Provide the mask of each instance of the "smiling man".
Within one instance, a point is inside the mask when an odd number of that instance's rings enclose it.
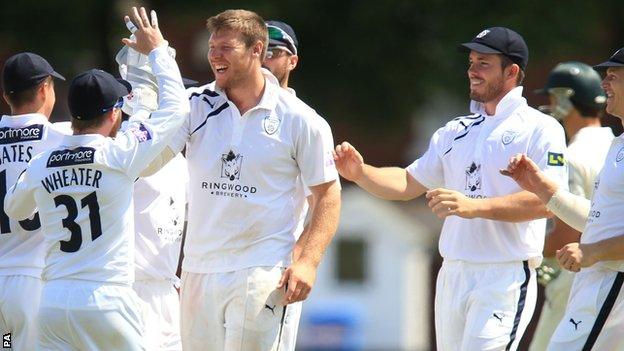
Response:
[[[332,155],[333,140],[330,128],[326,121],[293,94],[281,88],[275,77],[261,66],[267,51],[268,33],[264,20],[255,13],[243,10],[228,10],[208,19],[207,26],[210,32],[208,61],[215,76],[215,82],[190,90],[191,116],[170,147],[173,154],[185,147],[189,170],[189,196],[188,229],[185,243],[181,295],[181,333],[184,350],[294,350],[294,339],[300,308],[291,308],[291,304],[306,299],[315,281],[316,271],[326,247],[336,231],[340,206],[340,186]],[[306,200],[303,192],[297,190],[301,180],[314,196],[308,233],[299,240],[303,225],[302,211]],[[301,253],[292,259],[295,245],[301,248]]]
[[[624,325],[624,296],[622,289],[624,282],[624,223],[621,219],[624,200],[624,178],[622,174],[624,163],[624,138],[620,136],[613,139],[602,169],[595,184],[594,194],[591,200],[571,193],[541,172],[532,160],[525,155],[516,155],[503,173],[510,176],[523,188],[534,193],[560,218],[572,227],[582,232],[580,243],[570,243],[557,250],[556,255],[560,265],[565,269],[576,272],[565,313],[553,335],[548,347],[548,351],[587,350],[624,350],[624,338],[620,335]],[[593,68],[606,73],[602,85],[607,97],[606,112],[624,120],[624,48],[621,48],[606,61]]]
[[[437,279],[435,309],[437,350],[516,350],[535,308],[536,288],[535,269],[541,261],[545,230],[545,217],[550,215],[538,197],[498,174],[498,169],[506,167],[508,160],[520,149],[538,160],[540,167],[564,184],[567,178],[563,158],[565,143],[563,128],[555,120],[528,106],[522,95],[521,85],[528,60],[528,48],[520,35],[508,28],[494,27],[481,31],[472,41],[460,45],[461,51],[469,52],[468,72],[472,115],[457,117],[436,131],[425,154],[405,169],[394,167],[378,168],[365,164],[362,157],[354,147],[345,142],[336,147],[336,164],[340,174],[376,196],[391,200],[411,200],[425,193],[433,212],[445,220],[440,239],[439,248],[444,260]]]

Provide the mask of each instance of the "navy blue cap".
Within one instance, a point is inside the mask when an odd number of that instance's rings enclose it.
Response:
[[[283,22],[279,21],[275,21],[271,20],[266,22],[269,34],[269,48],[273,48],[278,47],[285,48],[291,52],[292,54],[297,55],[298,47],[298,41],[295,33],[291,26]]]
[[[65,78],[54,70],[50,64],[42,57],[36,54],[28,52],[23,52],[12,56],[6,61],[3,70],[2,78],[3,90],[7,95],[22,91],[35,86],[40,83],[49,76],[52,76],[65,81]]]
[[[115,78],[110,74],[104,71],[97,69],[91,69],[80,74],[73,79],[70,86],[68,96],[68,101],[69,107],[72,117],[81,120],[87,120],[95,118],[103,114],[115,105],[119,99],[129,94],[132,90],[130,83],[124,80]]]
[[[479,33],[469,42],[461,44],[458,48],[460,51],[467,52],[473,50],[480,53],[493,54],[501,54],[507,57],[513,62],[519,65],[522,70],[526,70],[528,64],[529,54],[528,48],[523,38],[516,32],[508,28],[502,27],[493,27],[484,30]]]
[[[602,70],[606,69],[610,67],[624,67],[624,47],[622,48],[621,48],[617,51],[606,61],[592,67],[597,70]]]

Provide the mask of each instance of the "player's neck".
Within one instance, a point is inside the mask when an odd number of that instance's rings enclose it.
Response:
[[[517,87],[515,86],[509,86],[507,87],[502,89],[500,93],[498,96],[490,101],[486,102],[483,104],[486,114],[490,116],[494,116],[496,113],[497,108],[499,104],[508,93],[515,88]]]
[[[246,79],[240,82],[234,87],[225,90],[228,99],[230,100],[236,105],[241,115],[258,105],[264,92],[265,86],[265,79],[260,69],[258,69]]]
[[[590,118],[584,117],[574,110],[563,120],[563,125],[567,135],[571,139],[582,129],[588,127],[601,127],[600,118]]]
[[[44,104],[40,104],[39,107],[38,105],[33,103],[34,104],[28,104],[18,107],[12,107],[11,110],[11,114],[13,115],[17,115],[30,114],[37,113],[43,115],[47,118],[49,119],[49,115],[46,115],[45,111]]]

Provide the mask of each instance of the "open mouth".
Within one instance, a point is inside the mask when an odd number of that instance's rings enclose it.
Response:
[[[219,64],[215,64],[214,67],[216,73],[221,74],[225,73],[227,71],[228,67],[227,65]]]

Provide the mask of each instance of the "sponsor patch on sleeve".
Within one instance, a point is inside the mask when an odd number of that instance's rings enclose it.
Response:
[[[548,152],[548,160],[547,165],[552,166],[563,166],[565,163],[564,156],[562,153]]]
[[[135,136],[135,137],[138,141],[139,142],[144,142],[152,139],[150,132],[149,134],[149,132],[142,123],[138,123],[140,124],[137,126],[133,126],[128,129],[128,132]]]

